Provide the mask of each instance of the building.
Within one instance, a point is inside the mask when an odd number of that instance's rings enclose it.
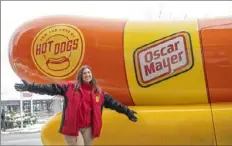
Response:
[[[34,94],[27,92],[22,93],[15,91],[11,91],[13,92],[9,92],[1,93],[1,107],[5,109],[7,113],[20,113],[20,106],[21,100],[20,100],[22,97],[23,112],[25,115],[30,114],[32,113],[37,115],[38,116],[50,116],[54,114],[54,112],[52,106],[54,99],[54,97],[52,96],[44,95]],[[33,111],[31,111],[31,107],[33,107]]]

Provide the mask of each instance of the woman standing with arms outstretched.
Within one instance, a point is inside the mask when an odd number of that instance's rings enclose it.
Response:
[[[138,118],[134,115],[136,112],[121,104],[108,94],[103,91],[98,85],[96,80],[92,73],[91,68],[87,66],[83,66],[78,70],[77,80],[74,82],[70,82],[66,84],[29,84],[27,81],[23,80],[23,83],[19,84],[19,83],[15,84],[15,89],[20,92],[27,91],[38,94],[45,95],[44,94],[53,96],[56,95],[62,95],[64,98],[64,102],[62,118],[59,132],[64,135],[65,140],[68,145],[92,145],[93,139],[100,136],[102,125],[102,112],[103,106],[110,109],[115,110],[119,113],[125,114],[132,121],[136,122]]]

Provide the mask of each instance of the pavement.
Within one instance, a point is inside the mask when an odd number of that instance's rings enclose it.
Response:
[[[43,145],[41,141],[40,132],[35,132],[37,133],[24,133],[18,134],[20,133],[14,133],[1,135],[1,145]]]
[[[1,131],[1,145],[43,145],[41,141],[40,133],[42,128],[44,125],[48,120],[49,119],[40,119],[42,120],[38,120],[37,124],[31,125],[28,126],[24,128],[20,128],[8,129],[5,131]]]

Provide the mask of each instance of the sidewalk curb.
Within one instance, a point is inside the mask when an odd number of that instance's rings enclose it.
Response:
[[[38,130],[34,131],[30,131],[32,132],[28,131],[20,131],[8,132],[4,133],[6,132],[2,132],[0,133],[4,135],[11,134],[25,134],[36,133],[41,132],[41,130]]]

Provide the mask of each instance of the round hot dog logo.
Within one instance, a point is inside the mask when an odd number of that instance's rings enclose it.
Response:
[[[78,29],[74,26],[63,24],[57,24],[45,28],[38,33],[34,40],[32,44],[31,54],[34,62],[39,70],[44,74],[50,77],[58,79],[63,79],[69,77],[75,73],[80,65],[84,55],[85,47],[84,38],[80,30]]]

